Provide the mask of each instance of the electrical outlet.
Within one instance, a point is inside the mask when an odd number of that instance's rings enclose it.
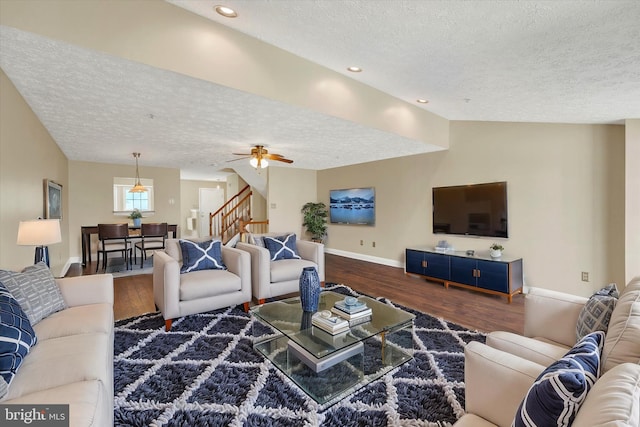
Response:
[[[587,272],[582,272],[582,281],[587,282],[589,281],[589,273]]]
[[[372,243],[372,247],[374,247],[375,249],[376,245],[375,241],[374,240]]]
[[[363,246],[363,242],[364,244],[363,240],[360,240],[360,245]]]

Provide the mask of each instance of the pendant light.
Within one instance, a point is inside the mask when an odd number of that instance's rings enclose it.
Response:
[[[149,190],[143,186],[140,181],[138,163],[138,158],[140,157],[140,153],[135,153],[134,151],[133,155],[136,161],[136,184],[128,191],[134,193],[139,193],[146,192]]]

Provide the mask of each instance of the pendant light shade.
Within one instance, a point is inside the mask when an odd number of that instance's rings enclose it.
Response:
[[[134,186],[129,191],[129,192],[134,193],[139,193],[146,192],[149,190],[143,186],[140,181],[138,163],[138,158],[140,157],[140,153],[133,153],[136,163],[136,182]]]

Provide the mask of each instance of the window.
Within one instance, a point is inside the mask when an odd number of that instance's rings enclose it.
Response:
[[[114,177],[113,184],[113,197],[114,205],[113,212],[117,215],[129,215],[134,209],[138,209],[144,214],[154,214],[154,196],[153,179],[147,179],[141,178],[140,180],[143,186],[147,188],[148,192],[138,193],[132,193],[128,191],[135,185],[135,178]]]

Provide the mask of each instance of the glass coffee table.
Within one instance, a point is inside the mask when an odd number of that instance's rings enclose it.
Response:
[[[253,348],[261,353],[314,400],[321,404],[338,400],[413,358],[413,329],[414,315],[365,296],[357,298],[373,310],[370,321],[353,326],[346,332],[332,335],[312,325],[311,320],[312,313],[302,311],[299,296],[253,307],[250,312],[255,321],[253,325]],[[320,295],[318,311],[330,310],[337,301],[345,300],[345,295],[330,291],[323,291]]]

